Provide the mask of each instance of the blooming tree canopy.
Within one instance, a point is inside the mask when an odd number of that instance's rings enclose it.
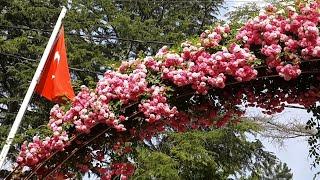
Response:
[[[119,175],[124,179],[131,176],[134,171],[134,164],[127,155],[131,152],[135,141],[149,140],[155,135],[165,131],[175,131],[182,132],[191,129],[203,129],[211,127],[221,127],[231,123],[237,123],[244,112],[244,107],[251,106],[262,108],[264,113],[269,114],[281,112],[287,103],[299,104],[307,108],[316,107],[316,103],[319,99],[319,77],[320,39],[319,35],[320,9],[320,1],[313,1],[309,3],[302,2],[279,10],[276,6],[268,5],[265,10],[239,28],[231,24],[217,25],[205,31],[198,37],[184,42],[178,47],[170,49],[166,46],[160,49],[155,56],[141,57],[135,60],[123,62],[117,71],[108,70],[97,84],[96,89],[90,89],[83,86],[71,105],[60,106],[56,105],[52,108],[48,125],[49,133],[45,136],[36,136],[30,141],[23,144],[17,160],[17,170],[29,166],[30,172],[26,177],[36,174],[40,177],[51,177],[60,176],[60,170],[67,161],[74,164],[82,173],[95,169],[85,163],[97,164],[106,162],[110,165],[94,171],[106,180]],[[72,162],[73,156],[79,151],[90,151],[91,155],[82,157],[82,162],[77,162],[77,158]],[[87,148],[83,148],[93,143],[97,144]],[[103,151],[103,147],[113,147]],[[64,172],[62,176],[68,176],[68,172]]]

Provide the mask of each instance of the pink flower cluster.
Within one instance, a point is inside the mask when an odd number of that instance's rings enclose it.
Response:
[[[65,146],[66,147],[69,143],[69,137],[66,131],[64,131],[62,127],[63,123],[64,112],[60,109],[59,105],[55,105],[50,112],[50,120],[48,124],[48,126],[53,132],[53,136],[51,137],[47,137],[43,140],[40,140],[39,136],[37,136],[33,137],[33,142],[28,143],[25,141],[21,147],[21,150],[17,159],[18,164],[22,165],[33,166],[37,164],[40,161],[51,155],[52,151],[63,151]]]
[[[176,53],[169,52],[164,46],[154,58],[162,59],[157,61],[151,57],[144,58],[145,65],[155,71],[160,71],[162,74],[162,78],[172,81],[175,85],[180,86],[192,85],[192,88],[201,94],[207,94],[209,87],[215,87],[222,88],[225,86],[226,76],[228,75],[232,76],[239,81],[248,81],[255,78],[258,72],[251,65],[256,59],[254,55],[250,53],[249,49],[240,47],[239,45],[235,44],[230,45],[229,49],[225,48],[221,51],[211,54],[205,51],[205,49],[196,47],[187,42],[182,44],[183,49],[183,53],[180,55]]]
[[[104,103],[108,103],[112,100],[120,100],[123,104],[127,104],[130,101],[137,101],[140,95],[147,91],[147,85],[146,76],[147,70],[145,64],[137,64],[136,69],[134,69],[132,73],[128,74],[123,74],[119,72],[109,71],[106,72],[103,79],[99,81],[96,90],[99,95],[103,98]],[[119,67],[123,71],[130,66],[126,67],[127,62],[125,62]]]
[[[235,44],[231,44],[229,50],[231,54],[229,55],[226,51],[224,55],[230,56],[228,60],[227,59],[228,64],[228,68],[227,66],[226,69],[227,74],[234,76],[236,80],[241,81],[239,82],[245,81],[249,81],[253,79],[257,76],[258,72],[250,65],[248,64],[253,64],[256,59],[256,57],[252,54],[250,52],[248,48],[241,48],[239,45]]]
[[[151,123],[167,117],[171,118],[172,117],[178,112],[176,107],[170,108],[170,106],[167,102],[167,98],[165,96],[165,87],[153,86],[150,89],[151,93],[151,97],[147,100],[143,100],[139,106],[139,110],[144,113],[145,117],[146,117],[146,121]]]
[[[223,26],[218,26],[211,30],[207,30],[200,35],[200,37],[201,45],[206,48],[209,48],[218,46],[220,42],[223,38],[224,36],[225,38],[230,31],[230,27],[227,25]]]
[[[89,133],[91,128],[98,123],[102,123],[107,124],[111,127],[115,128],[118,131],[124,131],[126,130],[124,126],[119,119],[115,116],[114,112],[110,110],[109,103],[108,105],[109,101],[104,94],[98,94],[94,92],[90,92],[90,91],[87,87],[83,86],[81,91],[76,97],[72,107],[66,114],[66,119],[74,124],[76,129],[81,132]],[[97,91],[101,87],[97,86]]]
[[[261,46],[261,54],[266,57],[266,64],[271,68],[276,68],[280,75],[284,77],[287,81],[300,75],[300,71],[297,59],[302,60],[307,60],[311,58],[316,58],[320,57],[320,43],[319,30],[318,28],[320,20],[320,11],[319,13],[320,3],[315,1],[309,4],[301,4],[296,8],[289,5],[285,11],[277,11],[277,8],[271,5],[266,8],[266,12],[262,12],[259,16],[247,22],[240,30],[236,37],[240,41],[244,43],[244,46],[249,48],[253,47]],[[289,63],[296,65],[285,65]]]
[[[277,66],[276,70],[277,70],[280,76],[284,78],[284,79],[288,81],[300,75],[301,73],[301,71],[298,66],[294,65],[296,66],[290,65],[292,64],[288,64],[284,66],[281,65]]]
[[[63,125],[67,123],[72,123],[78,132],[83,132],[88,133],[95,124],[99,122],[105,123],[119,131],[123,131],[126,130],[119,120],[116,119],[114,114],[109,109],[108,104],[103,104],[95,93],[90,93],[88,87],[82,86],[81,90],[76,97],[70,110],[65,113],[62,110],[57,104],[52,109],[50,113],[50,120],[48,124],[49,128],[53,131],[53,135],[51,137],[47,137],[43,140],[40,140],[37,136],[33,138],[33,142],[28,143],[26,142],[22,145],[21,150],[17,159],[18,164],[31,167],[35,165],[42,160],[49,156],[56,151],[63,151],[65,147],[69,145],[70,141],[67,132],[63,129]]]
[[[51,137],[47,137],[43,140],[42,140],[37,136],[33,137],[33,142],[29,143],[25,141],[21,147],[20,153],[19,154],[17,158],[17,163],[20,165],[28,166],[30,167],[34,166],[42,160],[50,156],[52,152],[57,151],[63,151],[65,146],[69,145],[69,139],[68,134],[64,131],[58,133],[57,134],[55,130],[55,134]]]
[[[63,118],[65,114],[61,109],[59,106],[60,105],[54,105],[50,112],[50,119],[48,125],[48,126],[53,132],[57,134],[62,131]]]

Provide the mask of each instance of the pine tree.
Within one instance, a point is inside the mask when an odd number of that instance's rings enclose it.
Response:
[[[199,2],[195,0],[179,2],[174,0],[152,1],[148,0],[130,1],[100,0],[80,0],[68,1],[64,0],[24,1],[14,0],[10,1],[0,0],[0,92],[0,141],[2,146],[14,119],[37,66],[37,62],[25,59],[17,58],[16,55],[39,61],[62,6],[66,6],[68,11],[64,22],[69,63],[71,67],[102,73],[122,60],[133,57],[142,52],[153,53],[164,44],[145,42],[148,41],[177,42],[189,36],[197,34],[203,30],[205,26],[213,24],[218,8],[223,4],[221,0],[208,0]],[[35,134],[45,135],[47,131],[46,126],[50,109],[53,104],[35,95],[19,129],[19,133],[15,141],[20,143]],[[71,70],[75,91],[79,90],[79,85],[84,84],[90,87],[94,87],[98,77],[95,73],[84,71],[77,71]],[[140,41],[132,41],[134,39]]]
[[[287,180],[292,179],[292,175],[291,171],[286,164],[279,161],[276,156],[264,149],[262,143],[258,140],[251,141],[244,133],[248,133],[260,129],[255,124],[247,123],[242,123],[236,126],[218,129],[210,131],[193,131],[182,133],[170,133],[161,138],[160,142],[154,141],[154,145],[142,147],[138,150],[137,163],[137,167],[134,179],[148,179],[153,178],[157,179],[161,178],[182,179],[250,179],[252,180],[259,179],[269,180],[274,179],[280,179]]]

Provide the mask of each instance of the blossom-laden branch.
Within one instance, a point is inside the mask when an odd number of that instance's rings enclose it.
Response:
[[[169,122],[176,127],[185,120],[186,113],[174,103],[176,97],[183,96],[184,90],[190,87],[197,95],[207,95],[211,89],[223,89],[229,84],[241,82],[243,84],[262,77],[281,77],[287,81],[297,79],[305,69],[303,62],[307,62],[320,57],[319,16],[320,1],[316,1],[309,3],[301,3],[295,7],[290,6],[280,10],[270,4],[267,9],[258,16],[244,24],[238,31],[234,32],[232,25],[217,26],[202,33],[199,38],[184,42],[179,48],[170,50],[165,46],[154,56],[150,56],[122,63],[118,71],[107,71],[102,79],[98,82],[95,90],[91,90],[84,86],[75,98],[70,108],[55,105],[50,112],[50,119],[48,126],[53,135],[41,139],[38,135],[34,137],[32,142],[26,142],[21,146],[21,150],[17,160],[18,166],[27,166],[31,168],[40,168],[36,165],[43,162],[57,152],[64,151],[70,144],[70,136],[80,134],[90,134],[92,128],[99,124],[104,124],[113,129],[120,134],[127,131],[134,132],[138,127],[153,128],[155,124],[161,124],[161,122]],[[142,119],[133,121],[129,117],[131,111],[142,114]],[[253,102],[254,94],[247,93],[246,97],[248,102]],[[283,109],[282,105],[269,107],[262,105],[268,110],[276,108]],[[232,116],[227,113],[220,126]],[[305,106],[315,102],[300,100]],[[235,98],[234,101],[241,102],[240,98]],[[124,110],[125,105],[132,110]],[[164,128],[160,128],[153,131],[162,131]],[[210,117],[218,116],[214,112]],[[284,99],[289,97],[278,95]],[[198,118],[200,124],[207,124],[200,122],[201,118]],[[312,88],[308,93],[312,94]]]

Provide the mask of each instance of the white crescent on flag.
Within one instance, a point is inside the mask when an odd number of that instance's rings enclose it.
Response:
[[[60,56],[59,51],[56,51],[54,57],[54,61],[58,60],[57,61],[58,64],[60,60]]]
[[[60,58],[60,56],[59,51],[56,51],[54,55],[54,61],[57,61],[57,66],[59,64],[61,56]],[[53,76],[50,78],[54,79],[55,77],[55,75],[51,75]]]

